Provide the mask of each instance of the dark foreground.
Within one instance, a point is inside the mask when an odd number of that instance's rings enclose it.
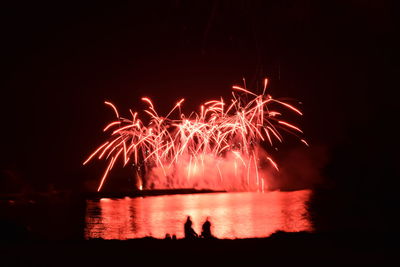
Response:
[[[387,234],[351,235],[340,233],[319,234],[301,233],[277,233],[268,238],[232,240],[163,240],[148,238],[124,241],[113,240],[109,241],[100,240],[78,241],[28,241],[0,242],[0,253],[2,266],[29,266],[33,265],[48,266],[117,266],[170,265],[219,265],[234,264],[234,266],[261,265],[272,266],[308,266],[373,265],[377,266],[388,265],[395,266],[399,260],[395,253],[399,251],[398,235]]]

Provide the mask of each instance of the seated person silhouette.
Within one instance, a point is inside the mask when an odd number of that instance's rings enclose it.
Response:
[[[208,216],[205,222],[204,222],[202,226],[202,230],[201,237],[205,239],[209,239],[214,238],[211,233],[211,224],[209,220],[209,218]]]
[[[192,227],[192,222],[190,216],[187,216],[187,219],[184,225],[184,229],[185,239],[194,239],[198,237],[198,235],[194,230]]]

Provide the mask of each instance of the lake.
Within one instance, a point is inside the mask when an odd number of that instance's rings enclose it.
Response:
[[[87,200],[87,206],[85,222],[85,239],[91,239],[96,238],[121,240],[151,236],[157,238],[164,238],[166,234],[175,235],[179,238],[183,238],[183,226],[187,216],[191,216],[193,223],[193,227],[197,233],[201,234],[201,226],[208,216],[212,224],[212,232],[216,237],[230,239],[243,238],[266,237],[279,230],[288,232],[313,231],[313,227],[307,211],[307,202],[311,194],[311,190],[299,190],[301,191],[282,192],[278,191],[262,193],[246,192],[173,195],[115,199],[109,198],[103,198],[99,200]]]

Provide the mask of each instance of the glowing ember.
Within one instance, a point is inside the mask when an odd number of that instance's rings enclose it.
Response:
[[[116,107],[111,102],[104,102],[114,110],[117,120],[110,123],[103,130],[110,131],[111,135],[110,139],[96,149],[83,164],[87,164],[94,157],[107,160],[108,164],[98,187],[98,192],[102,188],[109,173],[118,159],[123,161],[124,167],[129,163],[135,168],[136,185],[138,189],[189,188],[187,187],[234,191],[264,191],[268,189],[268,179],[273,171],[279,171],[278,166],[267,151],[263,147],[273,147],[276,140],[283,143],[283,137],[280,130],[299,136],[303,132],[298,127],[280,119],[282,113],[272,109],[278,105],[301,116],[301,111],[288,103],[274,99],[265,93],[268,79],[265,79],[263,93],[258,95],[250,91],[245,87],[233,86],[232,99],[227,103],[222,99],[209,101],[201,105],[199,113],[192,112],[188,117],[180,111],[184,99],[179,100],[166,117],[159,116],[149,98],[141,98],[149,107],[144,111],[149,117],[149,121],[146,125],[139,117],[137,112],[131,112],[131,120],[120,116]],[[178,114],[178,119],[169,118],[174,113]],[[298,138],[301,142],[307,145],[306,140]]]

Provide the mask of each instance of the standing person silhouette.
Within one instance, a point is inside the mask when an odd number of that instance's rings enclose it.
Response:
[[[198,235],[194,230],[192,227],[192,222],[190,216],[187,216],[187,219],[184,225],[184,229],[185,239],[194,239],[198,237]]]
[[[205,222],[204,222],[202,226],[202,230],[201,237],[205,238],[206,239],[214,238],[213,237],[211,233],[211,224],[209,220],[209,217],[207,217]]]

